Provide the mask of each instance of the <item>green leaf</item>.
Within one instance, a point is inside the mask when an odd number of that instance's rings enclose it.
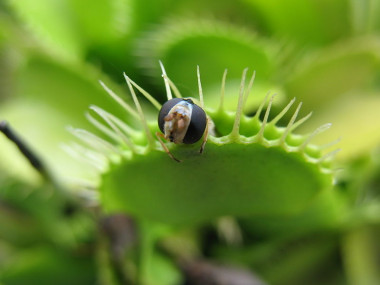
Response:
[[[255,272],[270,284],[336,284],[344,284],[341,270],[337,261],[338,236],[327,233],[322,232],[295,238],[279,238],[267,239],[263,241],[255,241],[254,244],[249,244],[242,247],[235,248],[231,247],[222,247],[218,249],[217,257],[225,262],[242,264],[246,267],[250,267]]]
[[[30,217],[24,214],[17,211],[8,205],[1,198],[0,215],[0,236],[3,241],[8,241],[15,245],[22,246],[32,244],[43,239],[41,235],[40,229],[37,223]],[[1,186],[4,187],[4,185]]]
[[[378,16],[380,9],[380,5],[378,1],[370,0],[351,0],[349,1],[351,8],[351,20],[354,32],[359,35],[365,34],[373,32],[378,31],[380,27],[380,22]]]
[[[380,125],[380,119],[378,111],[380,107],[380,93],[376,91],[359,91],[346,94],[342,97],[331,101],[329,105],[317,112],[313,118],[303,126],[306,129],[316,127],[321,120],[330,121],[333,125],[332,130],[328,132],[324,132],[315,139],[315,143],[324,143],[338,137],[342,138],[340,145],[342,149],[337,158],[343,161],[348,161],[364,155],[379,145],[380,141],[380,135],[379,131]]]
[[[2,268],[0,275],[0,282],[11,285],[23,284],[38,285],[45,285],[55,284],[59,285],[74,284],[82,285],[89,284],[94,284],[95,280],[94,264],[92,260],[87,257],[63,252],[59,250],[47,246],[45,247],[37,247],[22,251],[15,255],[5,268]]]
[[[31,148],[44,162],[53,175],[62,182],[71,184],[76,182],[78,178],[91,180],[96,179],[88,167],[83,167],[83,164],[66,153],[62,147],[63,142],[67,142],[72,140],[72,135],[65,129],[69,123],[81,124],[74,117],[70,117],[40,102],[29,100],[13,100],[2,105],[0,109],[1,119],[6,119],[15,131]],[[0,137],[1,146],[0,151],[2,159],[0,161],[0,169],[9,176],[16,178],[34,185],[38,185],[41,181],[41,177],[20,152],[16,146],[1,134]]]
[[[327,231],[338,232],[344,224],[348,211],[347,202],[339,191],[340,190],[333,188],[335,189],[328,189],[319,193],[312,202],[308,204],[304,211],[293,216],[263,217],[257,217],[245,219],[243,221],[244,228],[249,232],[261,236],[266,236],[276,238],[283,236],[298,236],[305,233]]]
[[[38,186],[32,186],[9,178],[1,183],[0,197],[1,205],[0,210],[2,214],[2,226],[0,232],[1,237],[16,245],[29,245],[35,242],[48,241],[54,244],[64,247],[71,248],[84,241],[90,240],[94,229],[94,224],[88,213],[81,209],[60,192],[62,189],[57,189],[46,183]],[[69,214],[65,213],[69,210]]]
[[[116,165],[102,177],[101,195],[102,203],[107,210],[113,212],[122,211],[159,222],[181,224],[207,221],[223,215],[246,216],[274,216],[295,214],[306,208],[320,190],[326,188],[331,182],[330,177],[321,174],[317,166],[306,162],[297,154],[287,153],[279,148],[269,148],[259,145],[230,144],[219,146],[209,143],[203,156],[195,155],[197,149],[175,149],[174,153],[179,155],[185,160],[181,164],[169,159],[164,153],[154,152],[147,155],[137,157],[120,165]]]
[[[317,52],[309,54],[300,60],[294,72],[290,74],[284,85],[285,90],[290,96],[295,96],[305,103],[306,111],[314,109],[319,110],[329,106],[336,98],[367,87],[375,80],[375,75],[380,65],[380,40],[374,38],[363,38],[340,42],[339,44],[322,49]],[[340,109],[336,109],[337,114]]]
[[[379,266],[378,255],[380,251],[378,243],[379,227],[371,227],[366,226],[362,227],[359,227],[348,232],[344,237],[342,241],[342,248],[344,261],[345,271],[348,280],[348,284],[361,284],[365,285],[376,284],[380,282],[380,275],[378,270]]]
[[[215,126],[216,134],[211,133],[208,138],[208,143],[202,156],[199,152],[201,141],[193,145],[169,145],[172,155],[183,160],[180,164],[168,157],[162,150],[161,146],[154,138],[152,134],[158,131],[157,121],[146,121],[141,112],[140,117],[144,131],[140,134],[146,137],[146,141],[139,142],[133,139],[138,130],[131,130],[129,126],[118,123],[119,131],[110,125],[115,132],[111,137],[121,137],[108,159],[108,165],[102,171],[102,182],[100,186],[101,202],[105,209],[110,212],[122,211],[144,219],[164,223],[182,225],[208,221],[220,216],[231,215],[243,217],[294,215],[305,209],[320,192],[331,187],[332,179],[329,157],[334,155],[334,151],[327,154],[316,146],[309,144],[311,137],[292,134],[292,130],[305,121],[309,115],[295,122],[301,103],[297,108],[286,128],[276,126],[277,121],[286,113],[294,102],[293,99],[273,121],[267,121],[274,96],[271,98],[263,120],[261,120],[260,113],[266,101],[264,101],[254,117],[241,116],[244,105],[244,94],[248,94],[250,88],[245,89],[246,69],[243,73],[238,105],[235,114],[213,106],[206,109]],[[131,93],[135,96],[131,81],[127,78]],[[108,115],[103,115],[105,120],[115,120]],[[312,136],[318,133],[319,128]],[[133,85],[141,91],[140,87]]]
[[[91,126],[83,116],[86,109],[92,104],[104,106],[106,110],[119,115],[124,121],[129,121],[129,115],[123,112],[121,107],[115,103],[104,91],[98,81],[102,79],[109,84],[110,80],[96,69],[90,66],[78,64],[64,65],[41,55],[33,55],[17,72],[17,76],[14,80],[16,86],[15,95],[16,99],[11,100],[0,106],[1,120],[7,120],[16,131],[48,165],[56,175],[70,183],[77,183],[75,179],[81,179],[92,180],[96,179],[90,173],[93,169],[86,168],[79,162],[66,153],[61,147],[62,143],[72,141],[72,135],[66,130],[69,125]],[[24,158],[19,155],[17,150],[1,136],[1,140],[5,145],[0,151],[4,158],[0,163],[5,171],[19,177],[25,176],[30,181],[35,180],[35,175]],[[125,93],[115,84],[111,84],[113,89],[120,94]]]
[[[131,18],[132,14],[130,10],[131,2],[133,1],[125,0],[113,0],[109,1],[97,0],[88,0],[80,1],[70,0],[68,2],[74,18],[74,22],[79,30],[81,36],[87,45],[99,45],[114,42],[126,36],[130,32]]]
[[[195,74],[189,77],[189,71],[196,71],[196,65],[200,66],[204,91],[206,105],[215,106],[219,100],[220,86],[220,79],[225,69],[228,68],[228,82],[226,86],[225,99],[227,109],[232,110],[236,103],[236,91],[239,85],[242,70],[247,67],[259,71],[255,80],[256,96],[252,96],[246,104],[252,109],[258,105],[263,98],[262,94],[270,88],[276,89],[274,85],[270,80],[275,64],[274,59],[275,44],[261,38],[254,33],[243,27],[217,21],[200,19],[181,19],[176,17],[164,25],[157,27],[140,40],[137,48],[140,64],[148,75],[156,75],[159,67],[157,63],[160,59],[165,65],[166,70],[176,84],[183,89],[183,96],[194,96],[198,91]]]
[[[66,60],[71,62],[76,61],[83,57],[83,43],[78,33],[74,22],[71,21],[72,17],[67,1],[61,0],[54,1],[44,0],[28,0],[22,1],[12,0],[8,0],[10,6],[15,12],[20,19],[26,26],[28,30],[42,45],[48,52],[60,58],[60,60]]]
[[[172,260],[160,254],[156,253],[152,257],[150,267],[150,271],[148,272],[145,280],[146,284],[157,285],[173,285],[180,284],[183,282],[181,274],[178,268],[175,267]]]
[[[314,45],[321,45],[349,35],[351,30],[350,21],[349,5],[346,0],[332,1],[327,0],[321,1],[302,1],[292,0],[288,1],[274,0],[260,0],[256,1],[250,0],[245,0],[251,5],[253,9],[263,21],[272,34],[281,37],[295,41],[301,44]]]
[[[124,119],[128,118],[125,113],[121,113],[121,108],[113,102],[111,98],[105,94],[103,89],[99,83],[99,80],[104,80],[109,84],[109,79],[97,69],[92,66],[84,64],[63,64],[45,56],[37,54],[32,54],[25,65],[17,72],[17,90],[16,95],[22,98],[30,98],[36,101],[42,102],[50,108],[55,110],[63,114],[70,119],[65,124],[71,124],[74,122],[85,121],[83,118],[83,113],[90,104],[105,105],[107,110],[115,113],[124,115]],[[113,89],[123,93],[116,85],[111,83]]]

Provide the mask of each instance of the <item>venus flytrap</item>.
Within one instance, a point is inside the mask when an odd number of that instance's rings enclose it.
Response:
[[[231,215],[244,217],[293,215],[306,208],[321,191],[332,188],[332,173],[330,161],[337,151],[325,153],[322,148],[309,143],[319,133],[329,128],[329,124],[320,127],[308,135],[297,135],[292,132],[312,115],[310,114],[296,121],[301,106],[300,102],[286,127],[279,127],[275,124],[288,112],[295,101],[294,98],[274,119],[268,120],[274,96],[267,96],[253,117],[248,117],[243,114],[243,110],[253,84],[255,72],[246,88],[247,69],[243,72],[235,115],[224,110],[223,96],[225,92],[226,71],[223,76],[220,103],[219,107],[205,106],[206,112],[214,124],[214,133],[210,132],[204,154],[199,154],[200,142],[193,145],[180,145],[166,144],[175,157],[180,157],[183,162],[179,163],[172,160],[164,153],[161,144],[154,138],[154,133],[158,131],[157,122],[148,121],[138,100],[134,87],[146,97],[158,111],[161,105],[150,95],[125,75],[126,80],[136,106],[137,112],[102,83],[105,90],[131,115],[139,119],[143,131],[131,127],[113,115],[95,106],[90,107],[104,122],[95,119],[91,114],[86,115],[90,122],[112,140],[112,143],[83,130],[72,130],[72,132],[102,157],[101,180],[99,187],[101,203],[108,212],[123,211],[143,219],[172,224],[189,224],[211,220],[220,216]],[[179,97],[180,93],[161,66],[168,98]],[[200,100],[202,106],[202,86],[198,72]]]
[[[277,54],[284,51],[279,44],[262,37],[257,33],[235,23],[227,23],[216,19],[196,18],[187,16],[171,18],[151,29],[144,32],[137,42],[135,53],[138,65],[150,81],[156,84],[160,84],[156,76],[158,69],[157,61],[162,59],[165,63],[165,68],[170,73],[171,79],[178,85],[187,86],[181,90],[182,96],[194,96],[190,93],[195,89],[195,82],[186,72],[194,66],[194,62],[202,64],[202,80],[206,106],[217,106],[219,97],[220,75],[214,71],[221,70],[221,61],[229,70],[228,83],[225,87],[226,92],[224,100],[226,110],[232,111],[236,109],[234,92],[239,89],[241,71],[247,66],[251,66],[260,71],[255,81],[255,89],[265,90],[279,88],[278,83],[273,80],[273,75],[277,65]],[[247,110],[252,111],[261,103],[264,93],[258,91],[257,96],[250,96],[245,104]]]
[[[172,225],[180,225],[197,232],[198,256],[220,261],[220,248],[232,252],[223,259],[228,264],[237,263],[253,269],[270,284],[301,284],[318,283],[379,284],[376,237],[379,222],[378,171],[369,178],[370,170],[363,162],[380,142],[378,107],[380,100],[376,75],[379,69],[379,23],[374,16],[379,8],[366,1],[325,1],[321,3],[290,3],[295,9],[281,7],[281,1],[238,1],[235,6],[226,0],[214,5],[195,1],[190,4],[150,2],[156,9],[149,9],[138,1],[113,0],[95,5],[90,13],[83,13],[90,2],[36,0],[25,5],[13,0],[7,0],[1,13],[0,44],[5,53],[4,86],[13,89],[15,97],[2,102],[1,114],[35,147],[71,195],[82,195],[110,213],[120,211],[136,216],[142,245],[141,254],[161,276],[163,269],[152,261],[162,250],[153,251],[152,244],[174,233]],[[10,217],[8,208],[1,205],[4,228],[0,226],[0,237],[14,236],[8,241],[50,240],[65,247],[76,243],[71,226],[62,227],[61,207],[43,197],[32,200],[41,190],[28,185],[41,184],[40,177],[16,155],[0,135],[4,173],[28,181],[27,185],[9,187],[6,182],[1,200],[11,198],[34,211],[27,212],[25,221]],[[154,134],[159,131],[155,118],[161,106],[146,90],[161,100],[157,91],[158,59],[163,59],[170,78],[163,69],[163,77],[168,98],[204,95],[204,108],[211,120],[209,139],[203,154],[198,154],[202,140],[193,145],[177,145],[164,141],[170,152],[183,162],[178,163],[168,157]],[[14,275],[17,279],[26,272],[25,280],[35,280],[39,272],[53,276],[52,280],[66,280],[67,271],[74,272],[71,284],[77,282],[86,271],[70,258],[62,260],[50,248],[30,252],[20,246],[21,259]],[[243,243],[237,248],[203,234],[205,226],[193,227],[188,225],[218,220],[223,235],[235,226],[218,217],[229,217],[243,236]],[[135,266],[144,284],[177,284],[181,282],[159,282],[145,261]],[[130,67],[126,80],[132,96],[126,96],[112,81],[126,65]],[[345,150],[336,159],[344,170],[336,173],[330,164],[338,150],[329,151],[338,136],[344,139],[340,146]],[[59,153],[55,146],[71,137],[70,132],[80,141],[62,147],[83,163],[73,162],[68,155]],[[196,62],[202,67],[202,84],[198,83],[189,72]],[[256,79],[247,71],[240,77],[245,65],[258,71]],[[170,257],[172,263],[186,251],[181,244],[179,253]],[[93,103],[85,117],[91,123],[83,122],[82,110]],[[133,81],[140,82],[143,75],[149,75],[142,88]],[[106,272],[112,264],[102,263],[97,267]],[[321,122],[333,122],[334,132],[326,132],[332,124],[320,126]],[[301,17],[289,19],[286,12],[291,10]],[[220,90],[220,73],[225,65],[230,69],[224,73]],[[63,125],[83,127],[64,132]],[[35,266],[35,256],[43,256],[43,262]],[[162,234],[160,222],[171,232]],[[39,230],[28,233],[29,223]],[[25,192],[38,190],[25,200]],[[94,78],[102,78],[106,84],[99,85]],[[93,134],[87,131],[91,125],[96,127]],[[310,110],[319,110],[310,119]],[[30,270],[28,263],[38,270]],[[0,278],[5,283],[13,282]]]
[[[302,104],[299,104],[285,127],[277,126],[278,121],[289,111],[296,99],[294,99],[276,116],[270,121],[270,112],[274,97],[268,94],[253,117],[248,117],[243,114],[243,110],[253,84],[255,72],[246,87],[247,69],[244,69],[241,81],[236,112],[225,111],[223,99],[227,71],[223,76],[220,102],[219,106],[204,106],[205,111],[212,121],[213,131],[210,131],[204,153],[199,155],[201,140],[193,145],[176,145],[165,142],[171,153],[184,162],[178,163],[168,157],[154,135],[158,131],[157,122],[147,120],[136,93],[135,88],[149,100],[158,111],[161,105],[150,95],[125,75],[126,80],[136,107],[136,111],[102,83],[105,90],[132,116],[139,119],[141,130],[134,128],[101,108],[94,106],[90,107],[103,121],[98,120],[88,113],[87,117],[91,123],[107,136],[110,142],[82,130],[71,130],[74,134],[102,157],[103,164],[99,188],[101,204],[109,212],[123,211],[143,219],[163,223],[184,225],[208,221],[221,216],[231,215],[241,217],[248,217],[293,215],[305,209],[322,190],[331,191],[333,176],[330,162],[337,151],[326,152],[320,147],[309,143],[317,134],[329,128],[329,124],[323,125],[307,136],[294,134],[294,130],[309,118],[311,114],[296,120]],[[168,100],[173,96],[180,97],[180,91],[169,78],[161,64]],[[200,106],[203,104],[201,79],[198,71]]]

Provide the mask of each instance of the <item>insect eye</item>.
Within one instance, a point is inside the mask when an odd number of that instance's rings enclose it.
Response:
[[[188,99],[183,99],[183,101],[185,101],[191,104],[195,104],[194,103],[190,98],[186,98]]]
[[[165,121],[164,119],[168,114],[173,107],[183,100],[182,98],[173,98],[164,103],[162,106],[158,116],[158,126],[162,133],[164,133],[164,127]]]
[[[185,103],[191,104],[191,118],[185,135],[182,142],[186,144],[192,144],[200,140],[204,133],[206,128],[207,122],[207,118],[206,114],[202,108],[195,104],[193,102],[191,99],[173,98],[164,103],[159,113],[158,120],[158,125],[162,133],[164,133],[165,125],[165,118],[169,113],[172,109],[174,107],[182,102],[187,102]]]
[[[191,120],[189,125],[185,136],[183,140],[183,143],[188,144],[192,144],[200,140],[202,137],[205,131],[207,123],[207,119],[205,111],[200,107],[199,106],[194,104],[193,106]]]

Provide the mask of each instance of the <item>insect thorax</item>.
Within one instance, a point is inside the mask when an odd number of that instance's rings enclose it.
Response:
[[[164,132],[165,138],[177,144],[182,143],[187,131],[190,124],[192,112],[192,104],[186,101],[182,101],[175,105],[164,118],[165,123],[164,124]]]

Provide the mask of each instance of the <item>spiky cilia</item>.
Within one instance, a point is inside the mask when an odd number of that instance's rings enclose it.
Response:
[[[220,102],[219,106],[204,106],[202,86],[198,67],[199,105],[204,107],[214,126],[214,132],[210,132],[204,153],[199,155],[199,143],[189,146],[167,143],[168,148],[176,156],[184,161],[179,164],[168,157],[153,134],[158,131],[157,122],[148,120],[137,97],[136,89],[159,111],[161,104],[125,74],[124,75],[135,105],[134,109],[101,82],[102,86],[113,99],[125,109],[129,116],[139,122],[141,129],[137,129],[97,106],[90,107],[104,122],[87,113],[87,117],[94,126],[108,137],[109,141],[83,130],[73,129],[73,133],[92,149],[82,152],[82,159],[87,160],[101,172],[101,181],[98,187],[102,206],[109,212],[125,212],[141,218],[165,223],[182,225],[206,221],[225,215],[242,216],[267,216],[290,215],[298,213],[307,207],[320,192],[331,190],[333,176],[330,163],[337,150],[324,153],[324,149],[333,145],[317,146],[310,143],[313,137],[329,128],[331,124],[326,124],[307,135],[294,134],[294,130],[307,120],[311,114],[296,120],[302,103],[299,104],[285,127],[280,127],[275,124],[292,108],[295,98],[273,119],[268,119],[275,96],[268,94],[252,118],[243,114],[244,105],[249,95],[254,82],[255,71],[247,86],[246,81],[248,69],[243,71],[235,114],[224,110],[223,101],[227,71],[223,74]],[[161,63],[164,82],[168,99],[181,96],[180,91],[170,79]]]

